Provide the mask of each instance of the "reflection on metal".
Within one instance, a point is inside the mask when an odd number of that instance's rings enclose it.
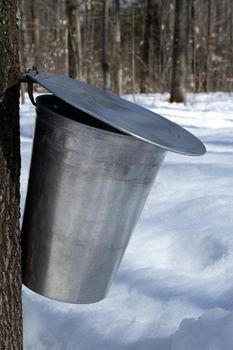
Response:
[[[106,295],[122,258],[128,243],[167,150],[190,155],[202,155],[205,151],[205,147],[198,139],[184,129],[160,116],[111,94],[66,77],[39,73],[35,70],[26,72],[19,80],[29,82],[37,82],[55,95],[42,95],[36,99],[37,109],[37,119],[27,196],[22,231],[23,269],[23,283],[36,292],[50,298],[72,303],[91,303],[103,299]]]
[[[53,96],[45,95],[37,98],[37,110],[38,114],[31,166],[29,185],[22,231],[23,243],[23,281],[25,285],[42,295],[55,299],[73,303],[88,303],[95,302],[105,297],[121,260],[134,227],[141,212],[166,151],[148,143],[122,133],[70,106]],[[72,116],[71,120],[62,116]]]
[[[126,133],[168,150],[187,155],[201,155],[205,153],[205,147],[200,140],[178,125],[166,119],[159,115],[126,100],[102,90],[73,79],[61,75],[45,73],[40,73],[35,69],[25,73],[26,77],[21,78],[21,82],[26,80],[38,83],[56,96],[73,106],[106,123]]]

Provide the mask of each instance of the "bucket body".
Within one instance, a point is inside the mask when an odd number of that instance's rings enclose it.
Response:
[[[37,118],[27,196],[22,229],[23,273],[23,283],[35,292],[53,299],[73,303],[89,303],[96,302],[104,298],[108,291],[144,205],[157,173],[166,153],[166,150],[126,134],[98,120],[71,106],[52,95],[44,95],[37,98]]]

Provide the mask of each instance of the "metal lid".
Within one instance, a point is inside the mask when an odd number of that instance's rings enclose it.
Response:
[[[145,141],[173,152],[188,155],[196,156],[204,154],[206,151],[205,147],[201,141],[189,132],[178,125],[157,114],[124,99],[102,90],[79,81],[61,75],[38,72],[37,70],[29,70],[23,73],[24,77],[29,81],[36,82],[61,99],[73,106],[106,123],[128,134]]]

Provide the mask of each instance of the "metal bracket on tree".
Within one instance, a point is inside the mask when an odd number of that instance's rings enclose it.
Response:
[[[19,73],[18,77],[18,81],[21,82],[27,83],[28,87],[28,94],[31,101],[34,106],[36,106],[37,105],[35,99],[34,101],[33,92],[33,82],[34,82],[29,74],[29,73],[35,75],[39,74],[39,69],[38,71],[37,67],[33,66],[33,67],[29,69],[25,69],[24,71]]]

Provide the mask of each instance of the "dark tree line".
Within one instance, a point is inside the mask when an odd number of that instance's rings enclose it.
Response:
[[[51,0],[37,0],[31,1],[21,0],[21,7],[24,18],[21,34],[21,59],[24,65],[31,66],[36,63],[41,68],[64,73],[119,94],[130,92],[160,92],[174,90],[178,78],[182,76],[182,84],[185,91],[232,91],[233,83],[233,9],[232,0],[131,0],[59,0],[55,2]]]

